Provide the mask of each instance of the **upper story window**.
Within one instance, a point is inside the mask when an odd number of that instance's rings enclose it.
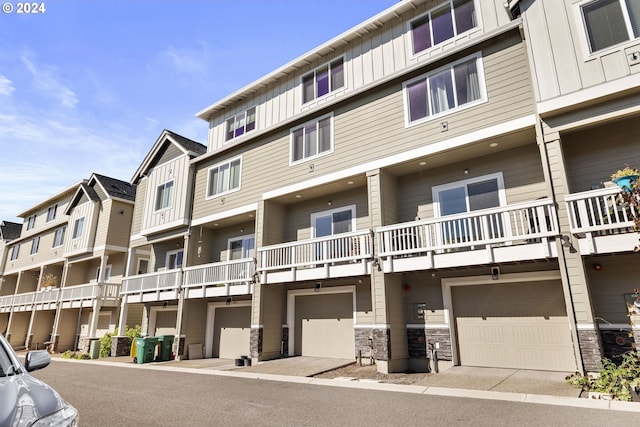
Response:
[[[255,235],[251,234],[253,235],[249,235],[232,238],[228,239],[228,260],[235,260],[254,257],[255,255]]]
[[[456,109],[484,100],[485,94],[481,60],[479,56],[474,56],[419,77],[404,84],[405,99],[407,111],[407,124],[409,124]]]
[[[471,29],[477,26],[477,20],[474,0],[453,0],[430,11],[410,23],[414,54],[421,52]]]
[[[291,164],[329,153],[333,150],[332,123],[332,116],[326,117],[309,122],[291,130]]]
[[[172,180],[158,186],[156,192],[155,209],[156,211],[170,207],[172,202],[172,198],[174,181]]]
[[[227,119],[226,124],[226,133],[225,142],[240,136],[255,129],[256,127],[256,107],[253,107],[243,112],[238,114],[231,118]]]
[[[217,196],[223,194],[236,190],[240,188],[241,164],[241,158],[237,158],[217,165],[209,169],[208,176],[207,197]]]
[[[174,269],[182,267],[183,263],[184,250],[182,249],[167,252],[166,257],[166,269]]]
[[[47,222],[53,221],[56,218],[57,210],[58,205],[56,204],[52,206],[51,205],[48,209],[47,216]]]
[[[85,219],[86,218],[82,217],[75,220],[74,227],[72,235],[72,239],[76,239],[81,237],[83,232],[83,228]]]
[[[32,238],[32,242],[30,254],[32,255],[37,254],[39,248],[40,236],[38,236],[33,239]]]
[[[589,45],[591,52],[595,52],[640,36],[640,2],[636,0],[597,0],[584,4],[581,8],[582,14],[587,33]]]
[[[53,246],[51,247],[57,247],[62,246],[64,242],[64,238],[66,231],[66,225],[55,230],[54,237]]]
[[[303,103],[306,103],[323,96],[344,86],[345,82],[344,73],[344,59],[340,58],[318,68],[302,77]]]
[[[311,222],[313,233],[313,237],[321,237],[350,232],[356,230],[356,206],[353,205],[343,207],[311,214]]]
[[[27,224],[27,230],[30,230],[34,228],[35,226],[36,216],[35,214],[33,215],[28,217]]]
[[[19,243],[12,247],[10,259],[12,261],[17,259],[19,255],[20,245]]]

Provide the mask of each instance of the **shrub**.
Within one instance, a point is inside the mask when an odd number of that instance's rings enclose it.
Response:
[[[596,377],[585,376],[577,372],[567,377],[566,380],[571,384],[581,387],[583,391],[593,392],[597,392],[610,395],[614,399],[624,401],[632,401],[632,391],[638,391],[640,388],[640,353],[637,351],[630,351],[623,355],[621,363],[617,365],[607,358],[603,359],[603,366]]]

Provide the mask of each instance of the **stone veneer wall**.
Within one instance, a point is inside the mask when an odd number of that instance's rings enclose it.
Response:
[[[282,351],[281,357],[288,357],[289,353],[288,342],[289,344],[289,328],[287,325],[283,325],[282,328],[282,348],[281,353]]]
[[[634,338],[629,336],[629,331],[623,330],[600,330],[600,335],[602,342],[604,357],[614,361],[619,361],[624,353],[633,350],[634,346]]]
[[[578,337],[580,350],[583,360],[584,370],[590,372],[598,371],[601,366],[602,356],[600,348],[598,333],[593,329],[578,329]]]
[[[126,356],[130,356],[131,350],[132,340],[127,336],[112,336],[111,355],[113,357]]]
[[[263,342],[263,327],[252,327],[250,333],[250,352],[252,358],[259,358],[262,352]]]
[[[437,349],[438,359],[443,360],[452,360],[452,351],[450,330],[446,328],[407,328],[407,337],[409,356],[411,358],[429,358],[429,350],[435,349],[435,342],[439,343],[439,348]]]
[[[354,329],[355,347],[355,357],[357,357],[359,351],[361,351],[362,357],[371,357],[372,353],[375,360],[380,360],[385,361],[390,360],[391,356],[390,351],[390,332],[389,328],[361,328],[357,327]]]

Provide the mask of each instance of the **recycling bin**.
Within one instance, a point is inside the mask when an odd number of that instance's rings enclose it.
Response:
[[[136,355],[137,363],[140,364],[152,362],[154,361],[155,350],[158,343],[157,337],[136,337]]]
[[[101,343],[99,339],[91,339],[90,344],[90,350],[89,354],[91,359],[97,359],[100,357],[100,353]]]
[[[172,360],[172,354],[173,354],[172,350],[174,339],[174,335],[162,335],[157,337],[158,341],[158,359],[161,361],[167,361]]]

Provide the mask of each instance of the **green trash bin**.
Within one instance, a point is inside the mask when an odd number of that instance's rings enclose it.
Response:
[[[159,350],[158,353],[158,359],[161,361],[168,361],[172,360],[172,356],[173,354],[172,350],[174,338],[174,335],[162,335],[157,337],[158,339]]]
[[[90,358],[93,359],[98,359],[100,356],[100,350],[101,344],[99,339],[91,339],[90,346]]]
[[[136,360],[138,364],[148,363],[154,361],[155,349],[158,342],[157,337],[136,337]]]

